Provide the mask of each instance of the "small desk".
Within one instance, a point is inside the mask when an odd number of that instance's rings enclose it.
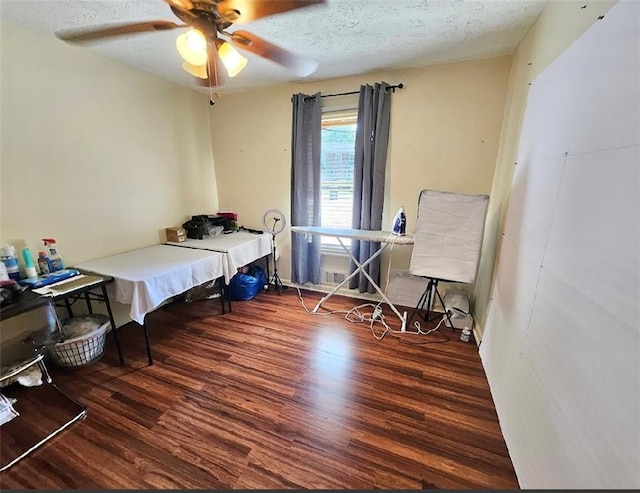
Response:
[[[337,292],[340,287],[341,287],[357,274],[362,273],[369,281],[401,321],[401,330],[406,332],[407,317],[407,313],[401,314],[376,283],[364,269],[373,259],[377,257],[390,245],[398,244],[401,245],[413,245],[415,241],[413,235],[409,234],[401,236],[396,235],[388,231],[349,229],[314,227],[310,226],[292,226],[291,231],[296,233],[317,235],[335,237],[345,251],[358,268],[348,276],[329,293],[320,300],[312,311],[312,313],[316,313],[324,301]],[[353,256],[349,247],[344,244],[342,240],[345,238],[356,240],[380,243],[381,245],[380,249],[368,259],[361,264]]]
[[[267,234],[256,234],[243,231],[239,231],[228,234],[224,234],[206,237],[202,239],[188,239],[183,242],[167,242],[164,244],[175,246],[219,252],[225,254],[224,269],[225,282],[228,284],[233,276],[237,273],[238,269],[256,260],[267,256],[271,254],[271,237]],[[269,274],[267,269],[267,278],[269,278]]]
[[[114,278],[116,290],[116,301],[131,305],[130,314],[131,318],[143,327],[149,364],[153,363],[145,318],[146,314],[154,310],[168,299],[206,282],[223,277],[224,273],[224,253],[184,248],[175,248],[169,245],[155,245],[152,246],[76,264],[73,268]],[[224,296],[221,296],[223,304],[224,313]]]

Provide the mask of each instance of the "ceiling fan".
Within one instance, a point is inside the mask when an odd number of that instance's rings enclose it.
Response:
[[[177,48],[184,60],[183,67],[186,71],[195,76],[199,85],[211,87],[223,85],[227,75],[233,77],[245,67],[247,59],[234,48],[250,52],[284,66],[300,77],[305,77],[317,70],[317,62],[301,57],[244,30],[226,31],[234,24],[244,24],[260,18],[317,4],[326,3],[326,0],[164,0],[169,6],[174,15],[185,24],[179,24],[164,20],[117,24],[111,26],[68,30],[55,33],[60,40],[75,44],[82,44],[119,36],[181,28],[191,28],[187,32],[178,36],[176,42]]]

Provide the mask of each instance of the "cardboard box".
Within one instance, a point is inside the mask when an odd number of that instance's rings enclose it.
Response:
[[[186,232],[184,228],[176,227],[166,228],[167,241],[172,242],[184,242],[186,239]]]
[[[474,321],[471,315],[461,316],[451,316],[451,321],[453,325],[453,328],[458,329],[463,329],[466,327],[473,330]],[[450,327],[448,319],[445,319],[445,326]]]

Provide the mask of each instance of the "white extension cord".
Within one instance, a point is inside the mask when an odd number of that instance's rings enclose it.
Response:
[[[446,315],[443,315],[437,326],[429,330],[423,330],[418,321],[414,322],[413,326],[415,330],[408,330],[404,324],[401,330],[394,330],[386,323],[384,314],[381,306],[382,302],[376,304],[370,303],[365,303],[354,307],[347,311],[340,310],[321,313],[317,313],[309,310],[306,306],[299,287],[295,286],[298,292],[298,296],[301,302],[303,308],[307,314],[318,316],[323,316],[339,314],[344,314],[346,320],[353,323],[368,323],[374,339],[381,340],[390,332],[396,334],[428,335],[438,330],[442,324],[446,319]],[[374,309],[370,315],[361,312],[360,310],[371,306]],[[382,333],[378,334],[375,328],[375,324],[380,324],[384,327]],[[405,321],[406,319],[406,311],[405,313]]]

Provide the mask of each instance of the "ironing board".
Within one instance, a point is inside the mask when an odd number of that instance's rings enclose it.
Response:
[[[290,231],[298,233],[335,237],[344,250],[355,264],[357,268],[330,292],[326,296],[322,297],[312,311],[312,313],[316,313],[320,307],[325,301],[339,290],[342,286],[359,273],[362,273],[369,281],[381,296],[383,300],[392,310],[397,315],[401,322],[401,331],[406,331],[407,317],[407,312],[401,314],[378,285],[369,275],[364,268],[374,259],[380,255],[389,245],[414,245],[414,237],[411,233],[401,236],[396,235],[389,231],[333,228],[329,228],[306,226],[292,226]],[[346,246],[342,240],[347,238],[353,240],[366,241],[380,243],[381,247],[371,257],[361,264],[352,255],[349,246]]]

